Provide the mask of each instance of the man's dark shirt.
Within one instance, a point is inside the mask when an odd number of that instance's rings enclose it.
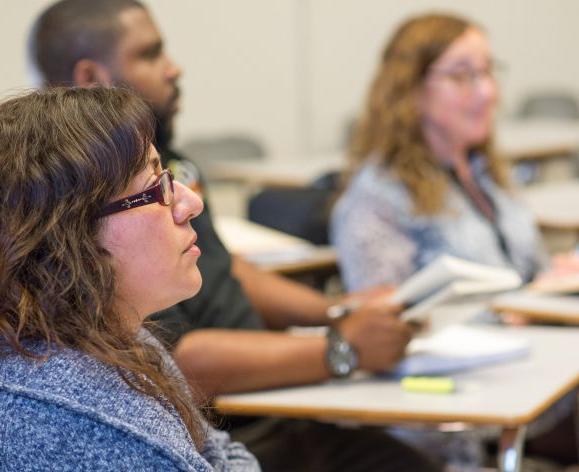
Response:
[[[205,328],[244,329],[263,329],[263,323],[251,305],[238,280],[231,275],[231,256],[219,238],[214,228],[208,203],[204,200],[205,207],[201,215],[192,220],[191,224],[198,236],[197,244],[202,252],[198,262],[203,281],[201,290],[196,296],[161,312],[152,315],[150,319],[156,322],[151,328],[155,335],[161,339],[169,349],[172,349],[181,337],[191,330]],[[177,180],[191,187],[201,182],[198,172],[190,161],[187,161],[172,150],[161,151],[163,166],[172,170]]]

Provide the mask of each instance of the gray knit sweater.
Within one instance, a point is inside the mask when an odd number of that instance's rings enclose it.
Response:
[[[126,471],[259,471],[259,465],[241,444],[230,441],[228,434],[208,428],[208,437],[203,452],[197,451],[182,421],[172,406],[139,393],[127,386],[115,369],[100,362],[85,354],[64,349],[43,362],[29,360],[17,355],[0,355],[0,471],[99,471],[103,470]],[[34,345],[33,350],[42,352],[42,345]]]

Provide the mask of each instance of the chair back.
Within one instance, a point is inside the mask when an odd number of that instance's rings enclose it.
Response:
[[[328,230],[330,213],[335,197],[339,180],[339,172],[333,172],[319,176],[310,186],[303,188],[266,188],[260,191],[249,200],[248,211],[248,218],[252,221],[304,239],[318,245],[325,245],[329,244]]]
[[[579,99],[574,95],[569,93],[553,91],[554,92],[545,92],[528,95],[522,102],[517,113],[518,118],[543,118],[569,120],[575,120],[579,119]]]
[[[191,139],[179,148],[187,158],[191,160],[205,173],[212,163],[225,161],[256,160],[262,159],[266,154],[264,147],[259,140],[249,135],[241,134],[228,134],[209,137],[199,137]]]

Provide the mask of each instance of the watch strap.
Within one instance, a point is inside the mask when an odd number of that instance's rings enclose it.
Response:
[[[330,327],[327,333],[327,337],[328,345],[326,353],[326,362],[329,370],[332,375],[340,378],[349,376],[357,367],[358,363],[358,358],[356,350],[347,342],[336,328]]]

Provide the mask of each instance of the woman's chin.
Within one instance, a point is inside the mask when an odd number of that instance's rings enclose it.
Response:
[[[470,137],[469,142],[471,147],[475,147],[480,145],[484,143],[484,142],[488,140],[491,132],[490,128],[485,127],[480,129],[474,130],[470,133]]]
[[[198,269],[196,268],[193,275],[190,286],[189,287],[189,293],[188,295],[185,299],[194,297],[198,294],[202,287],[202,278],[200,273]]]
[[[194,284],[181,290],[179,294],[175,294],[171,299],[166,300],[163,307],[156,311],[161,311],[169,308],[179,303],[192,298],[196,296],[199,292],[201,288],[201,282]]]

